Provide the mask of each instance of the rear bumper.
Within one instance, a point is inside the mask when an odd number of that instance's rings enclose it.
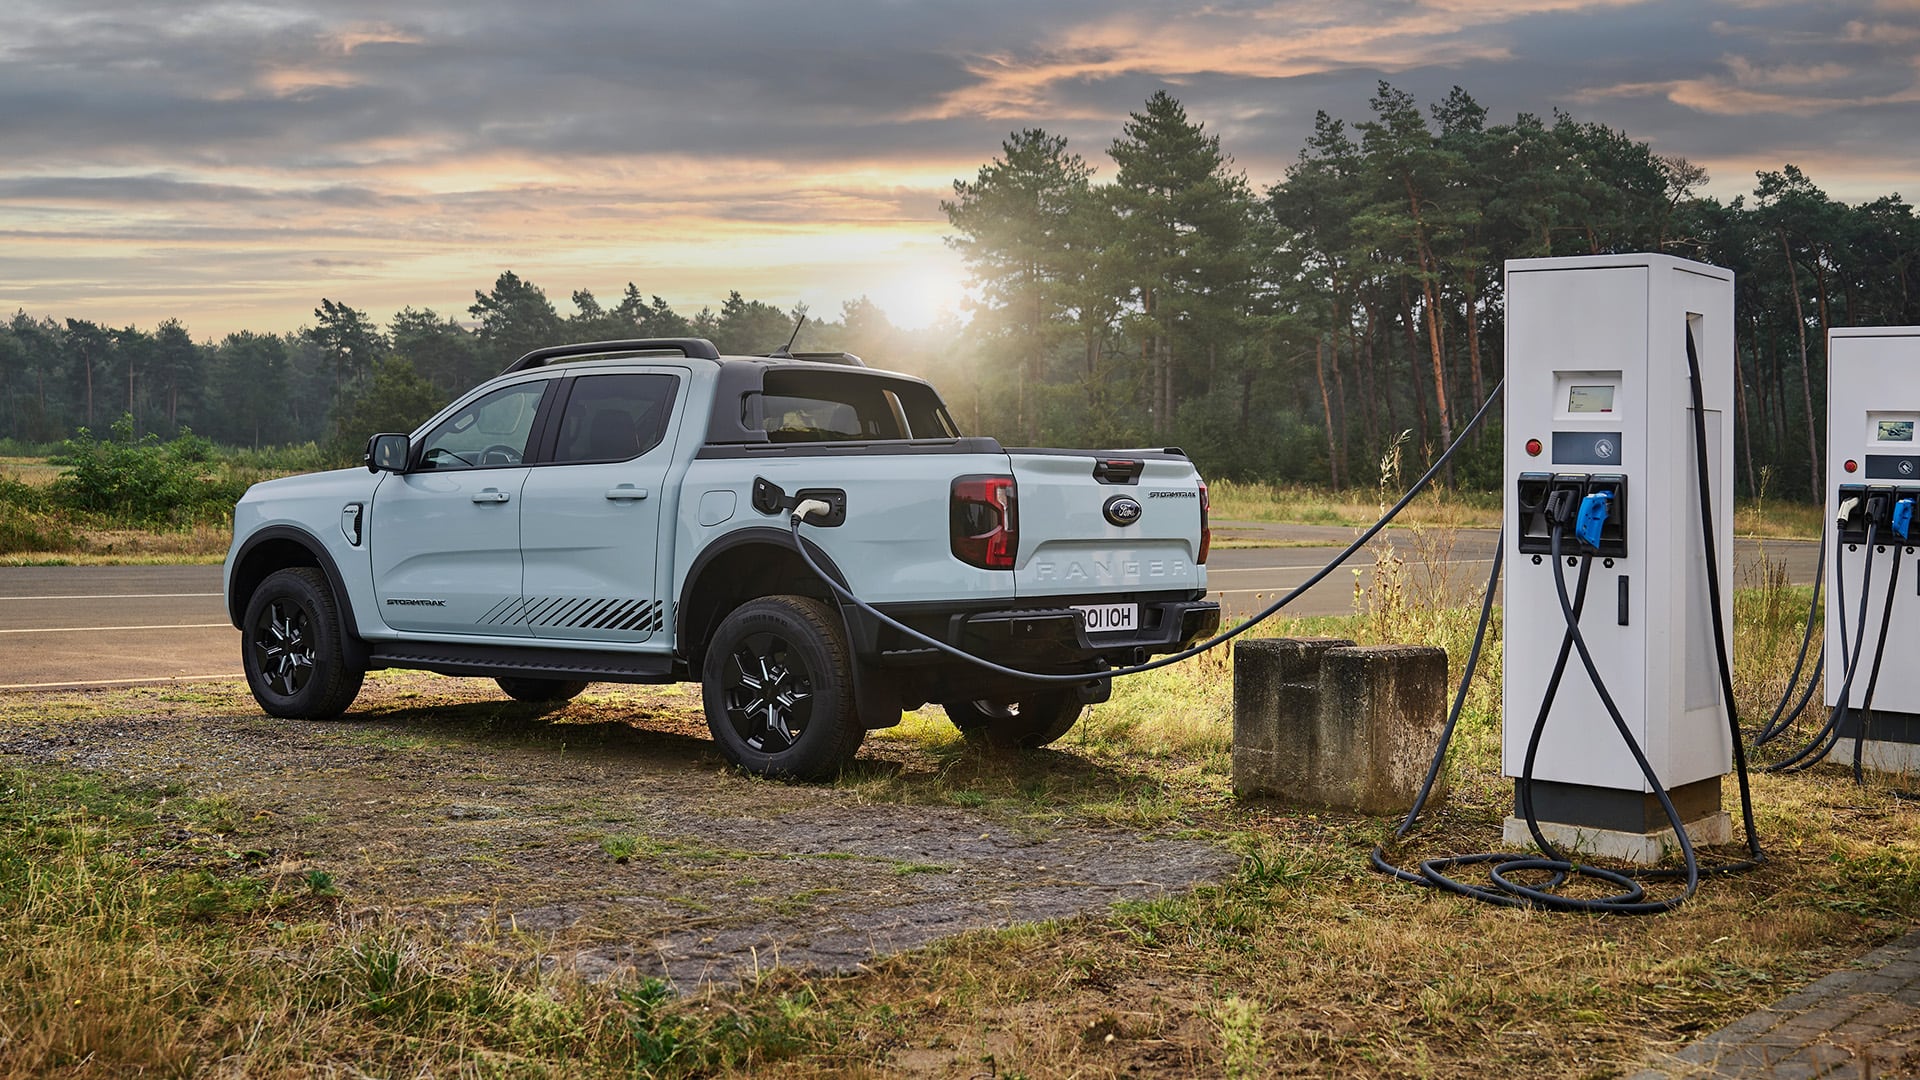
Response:
[[[1092,674],[1181,650],[1217,632],[1221,609],[1202,592],[1194,593],[1047,598],[1045,603],[1022,604],[1005,600],[931,605],[882,605],[880,611],[940,642],[997,664],[1037,674]],[[942,700],[959,694],[971,699],[1033,689],[1033,684],[987,671],[883,625],[862,610],[848,611],[854,646],[864,661],[894,674],[906,684],[925,687],[925,700]],[[1102,604],[1134,601],[1140,605],[1140,627],[1132,632],[1088,634],[1072,604]]]

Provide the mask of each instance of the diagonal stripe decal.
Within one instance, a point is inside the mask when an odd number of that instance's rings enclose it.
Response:
[[[505,597],[477,619],[479,625],[566,628],[586,630],[604,630],[617,633],[653,633],[664,629],[665,606],[662,601],[627,598],[549,596],[545,597]]]

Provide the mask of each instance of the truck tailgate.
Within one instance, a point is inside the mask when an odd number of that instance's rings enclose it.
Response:
[[[1015,577],[1016,594],[1022,597],[1062,596],[1104,592],[1133,593],[1205,589],[1205,568],[1197,564],[1202,528],[1198,475],[1188,459],[1155,452],[1041,452],[1008,450],[1016,485],[1020,539]],[[1104,462],[1139,462],[1137,476],[1127,467],[1105,468]],[[1124,500],[1132,500],[1139,510],[1130,522]]]

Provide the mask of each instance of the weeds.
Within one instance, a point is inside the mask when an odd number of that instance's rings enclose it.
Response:
[[[1480,907],[1372,875],[1364,855],[1392,822],[1233,800],[1230,794],[1231,663],[1224,654],[1125,679],[1054,750],[997,754],[961,739],[933,708],[877,733],[832,798],[910,825],[920,804],[977,813],[998,834],[1099,824],[1212,838],[1242,855],[1239,871],[1217,884],[1050,923],[966,934],[835,977],[776,971],[732,989],[703,991],[627,976],[593,984],[572,976],[552,940],[488,924],[456,937],[428,924],[349,914],[305,866],[275,873],[249,854],[250,808],[153,789],[114,789],[98,781],[0,769],[0,1074],[38,1075],[371,1073],[382,1075],[868,1075],[891,1072],[1057,1075],[1618,1075],[1906,931],[1920,914],[1920,844],[1908,806],[1835,770],[1753,779],[1768,864],[1751,876],[1714,879],[1677,915],[1644,921],[1566,918]],[[1455,795],[1415,836],[1423,855],[1482,850],[1494,844],[1512,789],[1498,774],[1498,628],[1454,748]],[[1416,579],[1366,601],[1396,604],[1393,618],[1275,620],[1267,632],[1439,644],[1461,661],[1477,615],[1473,598]],[[1771,569],[1744,580],[1735,600],[1739,696],[1749,712],[1791,665],[1807,597]],[[607,836],[601,813],[578,825],[587,856],[689,866],[724,858],[761,878],[783,859],[830,859],[840,852],[721,851],[633,832]],[[478,691],[467,702],[383,717],[397,732],[486,745],[557,731],[584,755],[612,753],[573,721],[500,732]],[[966,888],[966,880],[920,855],[881,864],[884,888]],[[808,802],[807,788],[739,781],[747,803]],[[36,698],[35,715],[85,718],[99,699]],[[785,895],[735,872],[712,886]],[[808,910],[826,910],[848,894],[806,896]],[[1447,542],[1438,526],[1403,543]],[[421,753],[418,742],[398,739],[393,756]],[[393,702],[425,684],[394,681]],[[192,710],[245,707],[193,701]],[[612,692],[593,708],[621,708]]]

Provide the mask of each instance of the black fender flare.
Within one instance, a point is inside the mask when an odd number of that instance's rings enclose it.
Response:
[[[728,533],[703,549],[691,564],[674,610],[675,652],[688,665],[689,673],[698,679],[698,671],[693,668],[688,621],[692,607],[694,587],[708,567],[720,557],[747,545],[765,544],[798,554],[795,537],[790,531],[769,526],[753,526]],[[843,630],[847,633],[856,705],[862,724],[870,729],[894,726],[900,722],[899,695],[890,678],[876,668],[862,650],[856,616],[838,596],[829,591],[829,597],[841,617]],[[807,541],[809,553],[837,584],[850,589],[846,575],[820,546]]]
[[[755,526],[731,532],[711,543],[694,559],[682,584],[674,612],[676,652],[684,659],[690,659],[688,618],[693,607],[694,587],[712,563],[722,556],[742,547],[755,544],[769,545],[797,553],[794,537],[786,530],[764,526]],[[809,545],[815,560],[844,588],[847,584],[846,577],[829,556],[816,545]]]
[[[351,665],[365,670],[369,664],[370,654],[367,645],[359,636],[351,596],[335,561],[323,543],[307,530],[293,525],[275,525],[262,528],[248,537],[233,558],[232,575],[237,575],[258,548],[270,542],[290,542],[304,549],[325,576],[332,591],[342,625],[337,627],[347,660]],[[251,588],[243,595],[230,587],[226,598],[230,620],[235,627],[241,629],[247,601],[251,595]]]

